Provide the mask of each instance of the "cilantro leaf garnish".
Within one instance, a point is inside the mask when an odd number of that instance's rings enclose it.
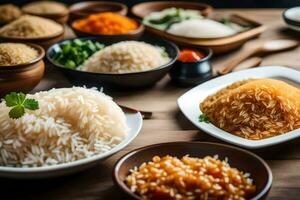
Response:
[[[39,105],[37,101],[34,99],[25,99],[24,104],[23,104],[26,109],[33,110],[39,109]]]
[[[207,115],[203,113],[203,115],[202,113],[199,117],[199,122],[211,123],[210,122],[210,121]]]
[[[25,114],[25,109],[31,110],[35,110],[39,109],[39,105],[37,100],[33,99],[26,99],[26,95],[24,93],[20,93],[12,92],[11,93],[6,95],[4,99],[7,107],[11,107],[12,108],[9,113],[9,117],[13,119],[17,119],[21,117]]]

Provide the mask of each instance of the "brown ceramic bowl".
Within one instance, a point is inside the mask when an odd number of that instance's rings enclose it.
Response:
[[[125,34],[106,35],[102,34],[90,33],[82,31],[78,29],[74,26],[80,19],[73,21],[71,25],[72,29],[78,37],[95,37],[103,39],[112,39],[116,38],[121,39],[137,39],[141,37],[144,32],[145,28],[143,24],[138,21],[134,20],[138,23],[138,28]]]
[[[69,14],[69,10],[66,5],[65,5],[61,3],[60,4],[64,5],[66,8],[64,12],[52,14],[40,13],[33,12],[26,9],[26,6],[38,3],[40,2],[36,1],[34,2],[32,2],[22,7],[22,11],[27,14],[38,16],[46,18],[51,19],[61,24],[65,24],[68,20]]]
[[[136,5],[132,7],[131,12],[136,16],[140,18],[143,18],[153,12],[164,10],[164,9],[173,7],[178,8],[189,9],[198,10],[203,14],[201,15],[206,16],[211,13],[213,9],[210,5],[201,3],[194,2],[180,1],[160,1],[154,2],[156,1],[152,2],[148,2],[137,4]]]
[[[249,172],[256,186],[257,191],[255,196],[250,200],[261,200],[266,198],[271,187],[272,183],[272,172],[264,160],[252,153],[248,151],[235,147],[221,144],[204,142],[172,142],[170,143],[164,143],[147,146],[131,151],[117,161],[113,173],[113,178],[116,185],[129,197],[133,199],[141,199],[138,195],[134,193],[128,188],[124,182],[125,178],[129,174],[129,170],[134,168],[135,166],[139,166],[145,162],[151,161],[154,155],[163,156],[168,155],[175,156],[180,158],[185,155],[189,155],[192,157],[197,157],[202,158],[209,155],[211,156],[218,155],[221,160],[228,158],[228,161],[231,166],[245,172]]]
[[[128,10],[127,6],[124,4],[115,2],[95,1],[86,1],[82,2],[76,3],[70,6],[70,23],[77,19],[85,18],[86,17],[92,14],[103,12],[113,12],[122,15],[126,15]]]
[[[33,89],[40,81],[42,79],[44,72],[45,67],[44,64],[43,59],[45,55],[45,53],[44,49],[40,46],[34,44],[26,43],[28,45],[37,50],[39,54],[39,56],[33,60],[27,63],[17,65],[9,66],[0,66],[0,97],[4,96],[5,95],[10,92],[22,92],[26,93]]]
[[[54,44],[64,39],[64,35],[65,29],[63,25],[61,26],[63,27],[62,31],[56,34],[44,37],[32,38],[11,37],[4,36],[0,36],[0,42],[14,42],[29,43],[33,43],[41,46],[46,49],[47,49]]]

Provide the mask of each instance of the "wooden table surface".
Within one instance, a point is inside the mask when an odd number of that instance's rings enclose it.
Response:
[[[224,143],[198,130],[187,120],[179,110],[176,103],[177,98],[190,88],[178,88],[174,86],[169,82],[169,78],[167,76],[154,87],[141,91],[110,93],[104,89],[105,92],[113,96],[116,101],[124,105],[143,110],[154,111],[153,119],[144,121],[142,130],[136,139],[124,149],[104,162],[93,168],[79,173],[64,177],[45,180],[14,180],[0,179],[1,189],[1,198],[6,195],[6,199],[53,199],[57,200],[62,199],[101,199],[105,200],[120,199],[125,199],[113,184],[111,176],[113,166],[117,159],[129,151],[142,146],[163,142],[182,141],[210,141]],[[277,146],[254,151],[268,162],[273,172],[274,177],[273,186],[268,199],[277,200],[293,199],[296,200],[300,199],[300,138],[293,141]],[[256,42],[277,38],[290,38],[299,39],[300,35],[286,29],[281,17],[282,9],[264,9],[240,10],[220,10],[216,12],[225,13],[237,13],[263,23],[268,27],[261,37],[247,43],[244,47],[252,44]],[[300,48],[294,50],[264,57],[262,65],[283,65],[300,68]],[[46,75],[34,91],[49,89],[53,87],[67,87],[71,84],[58,72],[47,65]],[[241,49],[236,51],[213,59],[213,65],[216,69],[221,66],[227,58],[241,51]],[[72,33],[68,31],[67,36],[71,37]]]

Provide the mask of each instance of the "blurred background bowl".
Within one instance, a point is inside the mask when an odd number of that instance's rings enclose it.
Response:
[[[56,2],[58,3],[65,7],[65,10],[62,12],[50,14],[51,13],[39,13],[32,11],[25,6],[32,6],[37,5],[41,2],[39,1],[35,1],[30,3],[29,3],[25,5],[22,7],[22,11],[26,14],[34,15],[37,16],[46,18],[51,19],[61,24],[65,24],[68,20],[69,14],[69,10],[66,5],[60,2]]]
[[[285,22],[288,26],[290,28],[296,31],[300,32],[300,5],[299,7],[295,7],[286,9],[283,13],[282,16]]]
[[[29,43],[33,43],[41,46],[45,49],[47,49],[54,44],[64,39],[64,35],[65,29],[63,25],[60,25],[63,27],[62,31],[56,34],[44,37],[34,38],[26,38],[16,37],[4,36],[0,36],[0,42],[12,42]]]
[[[95,1],[86,1],[77,3],[71,5],[69,9],[70,13],[69,22],[71,23],[75,20],[87,17],[92,14],[104,12],[113,12],[122,15],[126,15],[128,11],[128,7],[124,4],[115,2]]]
[[[97,73],[82,71],[74,69],[67,68],[57,63],[53,60],[56,50],[62,43],[69,41],[70,40],[66,40],[60,43],[54,45],[48,49],[47,53],[47,57],[50,62],[58,69],[62,71],[67,78],[75,85],[81,85],[101,87],[106,86],[104,87],[129,88],[139,88],[149,86],[154,84],[166,75],[177,59],[179,51],[176,45],[170,42],[162,40],[158,38],[148,38],[144,37],[137,40],[151,44],[155,46],[159,46],[164,47],[170,58],[169,62],[159,67],[146,71],[130,73],[115,74],[107,73]],[[88,37],[86,38],[79,38],[82,40],[88,40],[97,41],[107,46],[124,40],[120,39],[110,39],[102,40],[96,37]]]
[[[7,66],[0,66],[0,97],[4,96],[5,95],[10,92],[22,92],[26,93],[33,89],[40,81],[42,79],[44,72],[45,67],[44,64],[43,59],[45,55],[45,53],[44,49],[40,46],[33,44],[27,43],[25,43],[38,51],[39,56],[33,60],[27,63],[17,65]]]
[[[151,161],[154,156],[164,156],[168,155],[180,158],[186,155],[193,157],[203,158],[206,156],[211,156],[218,155],[220,160],[224,160],[228,157],[228,162],[230,166],[236,168],[241,171],[251,173],[250,177],[256,186],[256,194],[251,200],[261,200],[266,198],[271,187],[273,178],[271,170],[264,160],[250,152],[236,147],[216,143],[198,142],[172,142],[170,143],[164,143],[151,145],[134,150],[128,153],[118,160],[114,168],[113,175],[114,181],[121,190],[131,198],[141,200],[142,198],[130,190],[126,185],[124,181],[130,170],[141,165],[142,163]]]
[[[92,33],[85,32],[80,30],[76,28],[74,24],[75,24],[79,21],[78,20],[74,20],[71,25],[72,29],[77,36],[80,37],[96,37],[100,39],[115,39],[113,38],[120,39],[124,39],[122,40],[131,39],[137,39],[143,35],[145,28],[143,24],[138,21],[133,19],[133,20],[137,22],[138,26],[138,28],[125,34],[116,34],[108,35]]]

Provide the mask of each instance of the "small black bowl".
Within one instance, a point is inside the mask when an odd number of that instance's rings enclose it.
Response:
[[[178,60],[175,62],[174,66],[170,71],[169,73],[172,80],[175,84],[182,86],[189,86],[196,85],[211,79],[213,77],[213,73],[212,68],[210,63],[210,59],[212,56],[212,50],[209,48],[199,48],[197,49],[205,53],[206,57],[196,62],[182,62]]]
[[[300,19],[296,20],[297,19],[293,16],[297,13],[299,13],[299,17],[300,15],[300,7],[291,7],[293,8],[289,8],[285,10],[282,14],[282,16],[285,22],[289,27],[290,28],[297,31],[300,31]]]
[[[169,62],[159,67],[147,71],[128,73],[117,74],[107,73],[98,73],[82,71],[74,69],[67,68],[57,63],[53,60],[56,50],[58,46],[70,40],[65,40],[50,47],[48,50],[46,55],[48,60],[57,68],[62,71],[72,84],[81,86],[84,85],[90,87],[94,86],[95,87],[124,88],[140,88],[153,85],[162,78],[166,75],[171,68],[178,57],[179,52],[178,47],[174,44],[170,42],[156,38],[143,37],[138,40],[134,41],[142,41],[151,44],[155,46],[159,46],[164,47],[170,58]],[[102,40],[96,37],[87,37],[78,39],[84,40],[88,40],[97,41],[107,46],[124,40],[118,38]]]

